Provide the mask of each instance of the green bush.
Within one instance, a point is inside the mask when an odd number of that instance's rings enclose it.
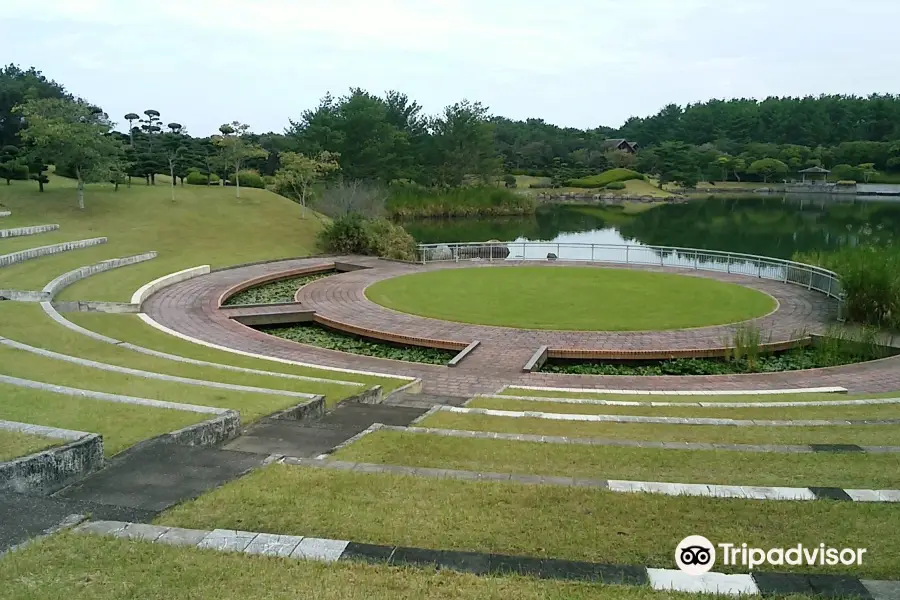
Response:
[[[606,187],[610,184],[616,182],[624,182],[630,180],[645,179],[644,175],[635,171],[624,168],[616,168],[604,172],[600,174],[567,181],[568,186],[573,187],[589,189],[601,188]]]
[[[552,183],[548,181],[538,181],[530,184],[530,189],[551,189],[554,187]]]
[[[209,177],[195,170],[188,172],[185,182],[190,185],[198,185],[217,184],[219,181],[219,176],[212,172]]]
[[[841,186],[856,186],[857,182],[854,180],[839,180],[836,185]]]
[[[394,184],[389,187],[386,207],[390,215],[395,218],[426,217],[502,216],[534,214],[536,206],[533,198],[507,189],[491,186],[467,186],[455,188],[428,188],[416,185],[404,184]]]
[[[620,181],[616,181],[606,185],[604,189],[611,190],[625,190],[626,186],[625,182]]]
[[[503,180],[506,188],[517,188],[517,183],[516,178],[513,174],[508,174],[503,177]]]
[[[239,173],[238,177],[241,187],[264,189],[265,187],[265,183],[261,175],[257,171],[249,170],[244,170]],[[233,186],[233,181],[231,183]]]
[[[328,253],[372,255],[390,259],[412,261],[416,259],[416,242],[402,227],[384,219],[367,219],[356,213],[337,218],[326,226],[319,234],[318,242],[321,250]]]

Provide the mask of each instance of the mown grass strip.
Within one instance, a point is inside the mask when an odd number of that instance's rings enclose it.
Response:
[[[386,392],[408,384],[409,380],[373,376],[323,369],[319,369],[249,357],[200,345],[169,335],[145,324],[136,315],[122,314],[87,313],[67,313],[65,317],[75,323],[92,331],[144,347],[185,357],[241,367],[296,375],[353,381],[363,383],[368,386],[381,385]]]
[[[245,600],[249,598],[314,598],[318,600],[396,600],[400,599],[521,600],[608,600],[700,600],[709,596],[671,592],[658,592],[646,587],[630,587],[543,580],[514,576],[486,577],[420,568],[400,568],[351,562],[327,563],[200,550],[134,541],[67,533],[46,538],[0,559],[0,578],[4,583],[4,597],[11,600],[54,599],[118,600],[127,597],[139,597],[144,600],[191,600],[199,598],[215,598],[219,600]]]
[[[502,396],[525,396],[537,398],[554,398],[600,400],[650,403],[651,402],[705,403],[722,402],[821,402],[860,399],[870,399],[900,396],[900,392],[879,393],[869,394],[806,393],[786,394],[758,394],[694,396],[678,395],[631,395],[585,392],[571,392],[532,390],[507,388],[495,394]]]
[[[788,569],[888,578],[896,576],[896,556],[900,555],[900,538],[895,533],[897,506],[834,502],[764,502],[747,500],[619,494],[588,489],[406,477],[272,465],[162,514],[157,524],[203,529],[222,528],[311,536],[428,548],[467,550],[673,568],[673,550],[684,537],[701,532],[714,543],[735,542],[763,548],[826,544],[837,547],[868,547],[867,560],[863,566],[784,567]]]
[[[821,419],[876,419],[900,417],[900,403],[889,404],[838,406],[725,408],[626,406],[559,403],[512,399],[476,397],[465,406],[469,408],[482,408],[511,411],[525,411],[567,414],[587,414],[592,415],[605,414],[695,418],[720,418],[782,420]]]
[[[334,459],[346,461],[489,472],[575,477],[589,479],[615,479],[688,483],[800,487],[828,487],[878,489],[900,488],[900,455],[832,454],[825,456],[813,454],[771,454],[716,450],[653,449],[571,445],[453,437],[392,431],[378,431],[335,453]]]
[[[900,445],[900,426],[892,425],[786,427],[747,427],[669,424],[618,423],[555,421],[543,419],[498,417],[485,415],[439,412],[416,424],[422,427],[512,433],[637,440],[747,444],[823,444]]]
[[[140,441],[194,424],[212,417],[207,415],[183,411],[124,404],[71,396],[22,388],[12,385],[0,384],[0,419],[102,434],[105,454],[111,456]]]
[[[188,364],[148,355],[93,339],[61,326],[48,317],[37,303],[0,303],[0,318],[3,322],[0,335],[25,344],[81,358],[118,366],[181,377],[229,384],[325,395],[328,403],[333,404],[361,390],[357,388],[332,384],[291,380],[282,378],[233,372],[219,369]],[[227,389],[222,393],[231,393]]]
[[[63,440],[55,439],[38,435],[32,435],[14,431],[8,431],[0,429],[0,462],[8,461],[20,457],[47,449],[62,444]]]

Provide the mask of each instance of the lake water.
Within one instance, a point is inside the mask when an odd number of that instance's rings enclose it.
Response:
[[[575,243],[673,246],[744,253],[790,259],[795,253],[831,250],[847,245],[857,245],[862,241],[881,244],[900,239],[900,199],[835,199],[819,195],[804,197],[795,195],[786,197],[758,197],[697,199],[685,204],[662,205],[637,214],[626,214],[621,208],[566,205],[544,206],[534,216],[510,218],[479,218],[407,221],[402,224],[421,243],[478,242],[492,240],[507,242],[546,241],[539,252],[552,252],[555,244]]]

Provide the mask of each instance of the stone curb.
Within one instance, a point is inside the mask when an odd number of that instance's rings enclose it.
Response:
[[[23,262],[27,260],[60,253],[77,249],[81,249],[107,243],[107,237],[102,237],[77,241],[61,243],[28,249],[4,255],[0,255],[0,268]]]
[[[451,437],[513,441],[550,444],[617,447],[678,450],[718,450],[744,452],[767,453],[870,453],[884,454],[900,453],[900,446],[864,446],[841,444],[775,445],[766,445],[707,443],[646,441],[594,438],[578,438],[563,436],[552,436],[429,428],[393,426],[382,425],[379,429],[395,432]]]
[[[73,331],[99,341],[116,345],[141,353],[178,362],[258,375],[264,375],[301,381],[325,383],[358,387],[364,387],[364,383],[303,376],[228,365],[189,358],[158,351],[108,337],[82,327],[64,317],[49,303],[40,303],[46,314],[59,324]]]
[[[843,575],[775,574],[762,573],[742,574],[707,573],[701,576],[690,576],[678,570],[626,565],[612,565],[577,561],[450,550],[439,550],[359,543],[343,540],[217,529],[210,531],[112,521],[89,521],[73,530],[79,534],[97,535],[216,551],[326,562],[355,561],[396,566],[445,569],[479,575],[520,575],[543,579],[584,581],[613,585],[650,586],[654,589],[737,596],[742,595],[777,596],[795,594],[829,597],[856,596],[863,600],[895,600],[900,591],[900,581],[861,580],[855,577]]]
[[[773,408],[816,407],[879,405],[900,404],[900,398],[866,399],[824,401],[750,402],[647,402],[589,399],[557,398],[549,398],[530,396],[519,396],[488,394],[477,394],[463,405],[467,407],[470,402],[477,399],[500,400],[513,400],[533,402],[542,402],[562,404],[613,406],[687,408]]]
[[[57,224],[50,224],[46,225],[30,226],[7,229],[0,229],[0,239],[19,237],[38,234],[58,230],[60,226]]]
[[[142,254],[105,260],[95,264],[78,268],[63,274],[50,281],[42,290],[47,300],[52,300],[66,287],[89,276],[122,267],[140,263],[156,258],[158,254],[154,250]]]
[[[846,420],[744,420],[724,418],[692,418],[670,417],[654,417],[627,415],[593,415],[502,410],[460,407],[440,405],[436,411],[513,418],[531,418],[562,421],[673,424],[750,427],[751,426],[784,427],[841,426],[900,424],[900,419]]]
[[[186,335],[160,324],[145,313],[139,313],[138,317],[146,324],[164,333],[202,346],[243,356],[285,364],[313,368],[320,370],[347,373],[391,379],[398,379],[411,382],[403,388],[415,385],[421,386],[421,380],[413,377],[376,372],[333,367],[308,363],[248,352],[213,343]]]
[[[314,399],[316,395],[307,393],[239,385],[187,378],[157,373],[113,365],[67,355],[44,349],[31,346],[0,336],[0,345],[42,356],[87,367],[144,378],[231,391],[256,393],[279,396]]]
[[[690,396],[718,396],[741,395],[787,395],[801,393],[848,393],[846,388],[837,386],[804,388],[757,390],[695,390],[691,391],[681,390],[674,390],[666,391],[662,390],[610,389],[582,388],[556,387],[517,385],[512,384],[502,386],[498,394],[508,390],[525,390],[574,393],[588,393],[618,395],[635,395]]]
[[[518,484],[589,488],[622,493],[646,493],[673,496],[684,496],[738,499],[786,501],[804,501],[827,500],[882,503],[900,503],[900,490],[875,490],[816,487],[751,486],[637,481],[625,480],[601,480],[560,476],[523,475],[519,474],[484,472],[437,468],[413,467],[368,463],[356,463],[318,458],[283,457],[280,462],[284,464],[313,468],[354,472],[469,481],[511,482]]]
[[[2,218],[9,217],[12,213],[9,211],[0,211],[0,218]]]
[[[448,367],[455,367],[459,365],[462,361],[465,358],[471,353],[482,343],[478,340],[472,342],[452,358],[447,364]]]
[[[210,265],[204,265],[186,269],[163,276],[146,284],[137,290],[131,297],[131,303],[140,307],[146,299],[154,293],[168,286],[210,273]]]
[[[349,438],[329,450],[328,451],[317,456],[315,460],[323,460],[343,449],[354,444],[366,436],[386,428],[386,426],[380,423],[374,423],[364,430]],[[286,458],[283,455],[282,458]]]
[[[104,462],[103,438],[98,434],[0,420],[0,429],[65,440],[65,444],[0,463],[0,491],[22,494],[33,494],[44,495],[49,494],[102,467]]]

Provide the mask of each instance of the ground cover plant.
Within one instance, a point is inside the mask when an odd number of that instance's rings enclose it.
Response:
[[[682,538],[697,531],[709,532],[712,542],[742,540],[755,547],[786,547],[802,543],[811,547],[823,541],[832,546],[867,547],[869,552],[863,566],[785,567],[806,572],[837,572],[876,578],[894,576],[900,543],[892,528],[896,518],[896,506],[825,501],[803,502],[764,502],[743,500],[614,493],[594,489],[421,478],[271,465],[160,515],[157,524],[206,529],[220,528],[302,535],[417,547],[477,551],[672,568],[672,550]]]
[[[900,428],[896,425],[817,426],[768,427],[760,426],[743,427],[702,425],[584,422],[562,421],[533,418],[516,418],[444,412],[438,412],[421,421],[417,426],[433,428],[589,438],[682,442],[686,440],[705,443],[748,444],[826,444],[891,445],[900,446]]]
[[[63,443],[61,440],[47,437],[0,429],[0,462],[8,461],[23,456],[44,450]]]
[[[454,437],[391,431],[379,431],[366,436],[335,454],[333,459],[355,462],[500,473],[528,474],[566,477],[710,484],[802,487],[817,486],[872,489],[895,489],[900,486],[900,454],[867,455],[860,453],[827,455],[700,450],[686,450],[572,445]]]
[[[227,298],[223,306],[233,306],[255,304],[290,303],[294,301],[295,294],[302,286],[335,273],[333,271],[318,273],[280,280],[247,289]]]
[[[445,364],[457,354],[456,352],[432,348],[396,345],[358,337],[336,331],[315,324],[305,325],[283,326],[258,328],[268,334],[301,343],[349,353],[388,359],[433,364]]]
[[[478,324],[537,329],[620,331],[670,329],[729,323],[762,316],[775,309],[776,303],[770,296],[749,288],[703,278],[618,269],[563,267],[511,267],[507,268],[489,268],[447,269],[397,277],[378,282],[366,288],[366,296],[372,301],[392,309],[428,317]]]
[[[599,174],[568,181],[567,185],[571,187],[593,189],[606,187],[610,184],[632,180],[645,179],[645,175],[627,168],[614,168]],[[616,187],[612,189],[625,189]]]
[[[386,204],[386,211],[394,218],[490,216],[526,215],[534,213],[536,205],[532,197],[503,188],[491,186],[467,186],[452,188],[428,188],[410,185],[394,185],[389,188]]]

